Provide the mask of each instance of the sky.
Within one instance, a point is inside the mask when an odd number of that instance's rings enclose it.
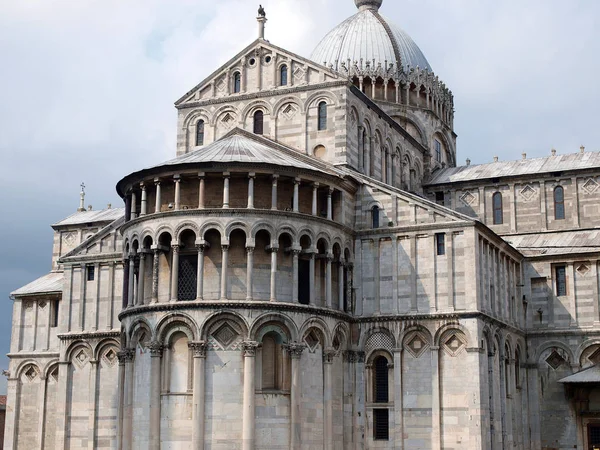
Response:
[[[108,204],[122,206],[113,186],[128,173],[175,156],[176,124],[175,101],[257,37],[256,13],[259,0],[23,0],[0,2],[0,171],[0,186],[4,207],[0,222],[4,253],[0,261],[0,369],[7,369],[12,307],[8,293],[50,271],[53,232],[49,226],[77,210],[81,181],[87,185],[86,203],[100,210]],[[553,147],[560,153],[573,153],[583,144],[589,151],[600,151],[599,103],[600,43],[600,2],[593,0],[384,0],[380,13],[406,31],[420,47],[436,73],[454,93],[458,164],[470,158],[473,164],[491,162],[494,156],[506,160],[549,155]],[[268,16],[266,39],[307,58],[324,34],[357,11],[353,0],[261,0]],[[6,393],[6,379],[0,375],[0,395]]]

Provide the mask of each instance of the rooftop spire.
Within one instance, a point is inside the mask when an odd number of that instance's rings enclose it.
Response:
[[[266,13],[262,5],[259,5],[257,20],[259,25],[259,39],[264,39],[265,33],[265,25],[267,21],[266,17]]]
[[[383,0],[355,0],[355,3],[358,9],[362,11],[368,9],[378,11],[382,4]]]
[[[80,202],[79,207],[76,211],[80,212],[86,211],[84,204],[85,200],[85,184],[82,182],[80,186],[81,187],[80,196]]]

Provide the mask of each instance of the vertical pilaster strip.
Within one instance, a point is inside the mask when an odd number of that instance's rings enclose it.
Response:
[[[56,411],[57,419],[57,424],[55,445],[57,449],[64,449],[66,444],[68,420],[67,414],[68,410],[67,406],[68,402],[68,387],[70,365],[71,363],[67,361],[59,361],[59,372],[56,403],[57,413]]]
[[[338,308],[340,311],[344,311],[344,266],[345,264],[341,256],[338,262]]]
[[[366,412],[365,405],[365,386],[364,382],[365,366],[365,351],[356,351],[355,378],[355,401],[354,414],[355,418],[354,431],[354,450],[360,450],[364,449],[365,417]]]
[[[540,204],[541,226],[543,231],[547,230],[547,224],[548,220],[547,215],[547,209],[546,192],[545,181],[540,179]]]
[[[440,393],[439,355],[439,347],[435,346],[431,346],[432,386],[432,441],[431,446],[432,450],[441,450],[441,416]]]
[[[127,272],[128,278],[128,286],[127,293],[128,291],[127,300],[127,307],[134,307],[134,283],[135,261],[134,254],[130,254],[129,258],[129,262],[128,266],[129,268]]]
[[[415,312],[418,310],[417,297],[416,292],[417,294],[417,240],[416,235],[412,235],[414,236],[410,236],[410,251],[411,271],[410,275],[411,279],[411,312]]]
[[[324,399],[324,414],[325,418],[324,441],[324,450],[333,450],[334,443],[333,428],[333,363],[335,355],[335,351],[329,349],[323,351],[324,379],[323,389]]]
[[[242,343],[244,361],[243,390],[243,404],[242,427],[242,450],[254,450],[255,432],[255,361],[256,349],[259,343],[252,341],[246,341]]]
[[[160,428],[161,406],[161,359],[163,352],[163,345],[157,341],[152,341],[149,346],[151,360],[150,377],[150,383],[149,428],[149,450],[160,450]]]
[[[145,289],[145,282],[146,260],[147,254],[145,250],[141,250],[140,254],[140,258],[138,280],[138,286],[136,302],[137,305],[144,305]]]
[[[97,400],[96,392],[97,394],[98,371],[100,362],[94,359],[90,361],[91,368],[90,371],[89,395],[90,402],[88,407],[89,411],[88,426],[88,448],[91,450],[97,449],[96,442],[96,433],[97,429],[96,425],[97,405]]]
[[[455,238],[456,234],[453,232],[449,232],[451,233],[447,233],[446,246],[447,269],[448,283],[448,306],[451,311],[453,311],[456,309],[455,298],[455,282],[454,256],[455,244]],[[478,249],[476,247],[476,252]]]
[[[399,244],[399,240],[397,236],[392,236],[392,287],[393,307],[396,314],[400,314],[400,308],[398,292],[398,254],[399,250],[398,248]]]
[[[573,219],[573,226],[579,229],[580,225],[580,220],[579,197],[579,193],[578,186],[577,177],[572,177],[571,181],[571,185],[573,201],[573,211],[572,215]]]
[[[481,221],[485,224],[487,224],[486,216],[487,216],[486,208],[485,193],[485,188],[480,186],[479,191],[479,217]]]
[[[205,420],[205,368],[206,352],[207,346],[205,342],[191,342],[189,346],[193,353],[194,367],[193,384],[192,435],[192,448],[195,450],[204,450]]]
[[[85,264],[81,264],[80,269],[81,273],[80,274],[80,293],[79,300],[80,304],[79,311],[79,328],[82,332],[85,328],[85,314],[86,310],[85,306],[86,300],[86,274],[87,268]]]
[[[315,305],[315,254],[313,251],[309,256],[309,305]]]
[[[296,343],[288,345],[288,351],[291,356],[291,381],[290,404],[290,450],[300,450],[302,441],[300,408],[301,396],[301,378],[300,363],[302,354],[306,346]]]
[[[332,264],[333,256],[330,252],[326,256],[326,307],[330,309],[333,307],[332,302]]]
[[[113,321],[114,309],[113,311],[114,303],[114,291],[115,267],[116,265],[114,261],[109,264],[109,270],[108,283],[109,289],[108,294],[108,298],[106,310],[106,329],[112,329],[113,325]]]
[[[124,371],[125,375],[124,384],[123,407],[123,427],[122,450],[132,450],[133,438],[132,422],[133,414],[133,385],[134,381],[133,374],[133,362],[135,354],[135,349],[127,349],[122,351],[118,352],[119,361],[124,363]]]
[[[160,252],[156,245],[153,249],[152,285],[152,298],[151,303],[158,303],[158,298],[159,276],[159,262]]]
[[[45,426],[46,416],[47,412],[46,403],[47,379],[43,372],[40,376],[41,380],[40,385],[40,389],[37,401],[38,403],[39,418],[38,423],[38,446],[39,450],[44,450]]]
[[[517,230],[516,203],[516,191],[514,182],[509,184],[510,204],[510,222],[511,232],[516,232]]]
[[[404,449],[403,428],[403,395],[402,391],[403,387],[402,382],[402,348],[396,348],[393,353],[394,365],[394,413],[395,417],[394,422],[394,440],[396,449]]]
[[[381,303],[380,294],[381,286],[380,271],[381,249],[381,245],[382,239],[376,237],[376,242],[373,242],[373,268],[374,278],[373,283],[374,305],[374,312],[377,314],[381,313]]]

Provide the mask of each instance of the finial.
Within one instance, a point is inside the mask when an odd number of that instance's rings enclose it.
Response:
[[[357,7],[360,11],[367,10],[373,10],[376,12],[378,11],[382,4],[383,0],[355,0],[355,3]]]
[[[584,153],[585,151],[585,146],[581,145],[580,148],[580,153]]]
[[[85,184],[82,182],[80,186],[81,187],[80,196],[80,202],[79,207],[77,210],[78,212],[82,212],[86,210],[84,205],[85,197]]]
[[[267,21],[266,17],[266,13],[262,5],[259,5],[257,20],[259,25],[259,39],[264,39],[265,33],[265,24]]]

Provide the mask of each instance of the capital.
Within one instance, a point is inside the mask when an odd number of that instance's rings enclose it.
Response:
[[[357,362],[357,354],[355,351],[351,350],[347,350],[343,352],[343,355],[344,361],[351,363],[353,363]]]
[[[192,350],[194,359],[195,358],[205,358],[206,356],[207,344],[205,341],[199,341],[195,342],[192,342],[188,343],[188,347]]]
[[[328,349],[323,351],[323,362],[326,364],[332,364],[335,356],[336,356],[336,351],[332,349]]]
[[[287,345],[286,348],[290,355],[292,359],[300,359],[304,350],[305,350],[306,346],[306,345],[294,342]]]
[[[171,247],[173,251],[174,252],[178,253],[180,248],[179,244],[172,244]]]
[[[164,346],[158,341],[153,341],[149,343],[148,347],[150,351],[151,356],[154,357],[161,357],[163,352]]]
[[[134,358],[135,354],[135,350],[133,349],[125,349],[118,352],[117,353],[117,357],[119,361],[119,364],[123,364],[132,362]]]
[[[252,341],[243,341],[242,344],[243,356],[246,357],[255,357],[256,353],[256,349],[258,348],[259,344],[258,342]]]

